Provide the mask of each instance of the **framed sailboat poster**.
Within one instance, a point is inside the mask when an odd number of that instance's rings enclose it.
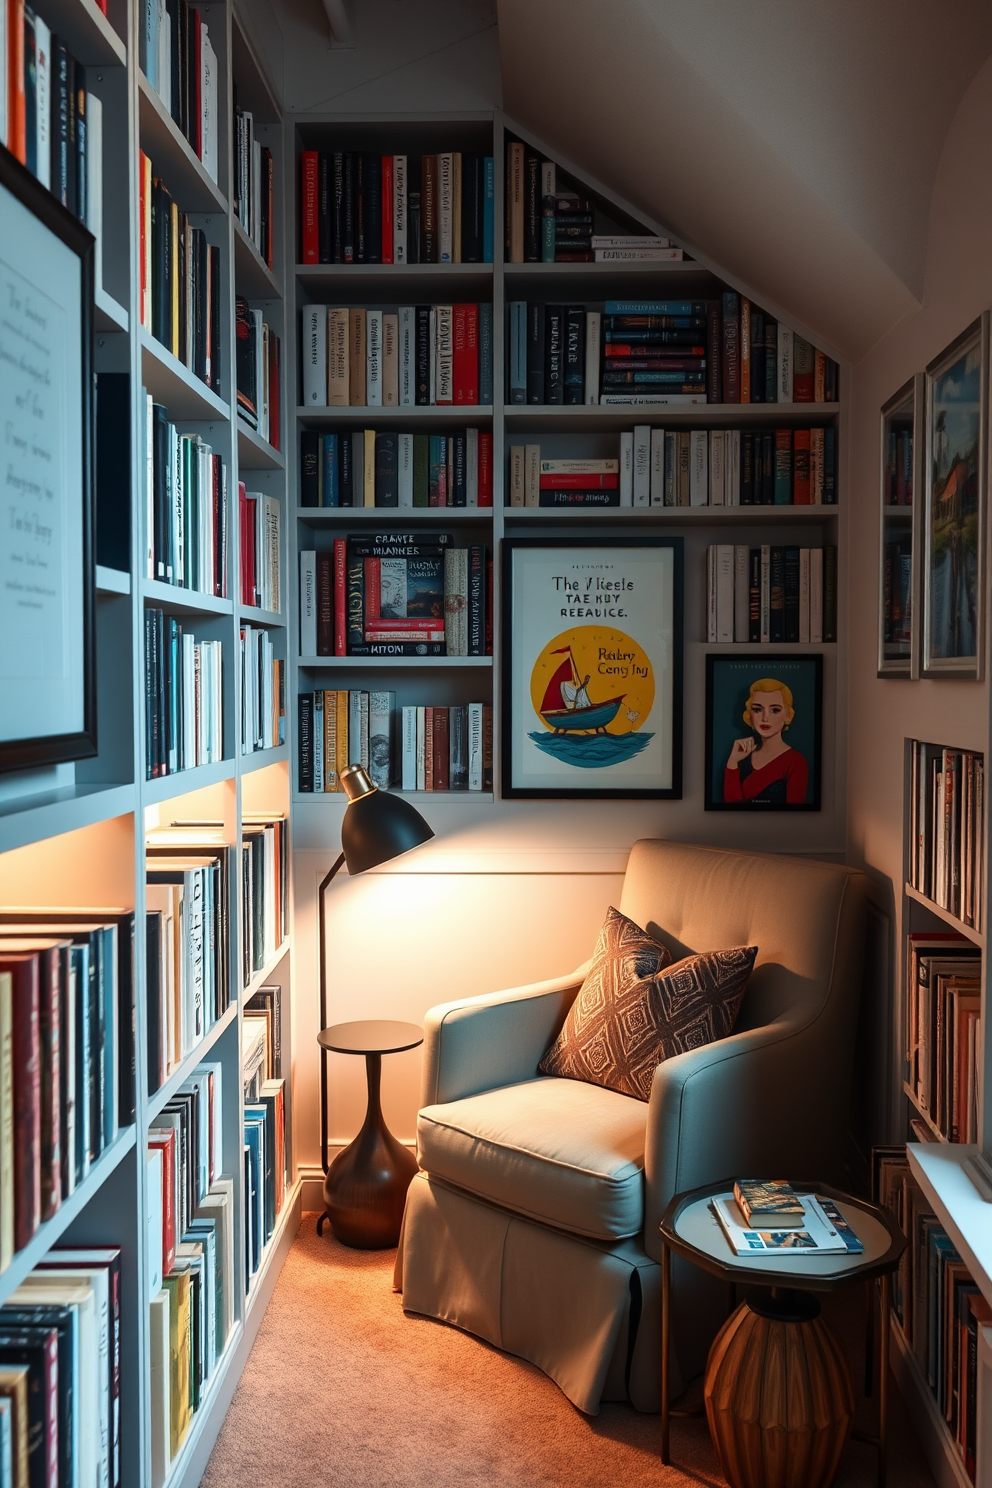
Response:
[[[503,546],[503,659],[502,795],[509,798],[681,798],[682,789],[682,667],[683,555],[681,538],[642,538],[632,541],[575,538],[566,545],[550,539],[505,539]]]

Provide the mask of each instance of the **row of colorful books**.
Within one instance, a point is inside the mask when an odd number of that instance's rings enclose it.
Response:
[[[134,1077],[132,935],[133,917],[130,913],[41,908],[0,912],[0,1273],[55,1213],[117,1137],[120,1127],[134,1121]]]
[[[947,1232],[912,1175],[904,1146],[873,1149],[873,1198],[891,1211],[909,1242],[893,1282],[893,1310],[915,1358],[918,1370],[930,1391],[969,1478],[975,1482],[977,1427],[981,1405],[978,1390],[978,1330],[992,1324],[992,1310],[974,1281]]]
[[[394,691],[323,690],[301,694],[298,703],[299,734],[298,779],[300,792],[341,792],[340,773],[349,764],[363,764],[380,790],[398,785],[405,791],[483,791],[492,789],[492,707],[481,702],[450,706],[396,706]]]
[[[256,138],[253,112],[238,107],[235,87],[234,130],[234,206],[239,222],[269,269],[273,268],[274,174],[272,151]]]
[[[493,256],[494,157],[474,153],[448,152],[425,155],[383,155],[371,152],[303,150],[300,159],[300,261],[304,264],[333,263],[351,264],[492,263]]]
[[[4,1488],[69,1488],[87,1484],[121,1488],[121,1399],[122,1253],[120,1247],[70,1247],[54,1247],[14,1291],[0,1310],[0,1458]]]
[[[276,747],[285,742],[285,660],[276,656],[272,637],[266,629],[245,624],[241,626],[239,636],[241,747],[244,754]]]
[[[218,99],[221,85],[217,59],[206,23],[200,10],[185,0],[149,0],[142,8],[139,26],[139,64],[148,82],[158,93],[166,110],[194,150],[212,181],[217,182],[219,130]]]
[[[223,759],[223,649],[221,640],[199,640],[180,620],[157,607],[145,608],[145,640],[146,774],[151,779]]]
[[[543,158],[519,141],[508,141],[506,151],[506,229],[505,260],[510,263],[565,262],[653,262],[682,260],[684,251],[671,245],[669,239],[651,234],[623,232],[607,219],[600,208],[549,160]]]
[[[837,547],[713,544],[707,548],[707,643],[769,644],[834,642],[837,637]]]
[[[147,1256],[150,1301],[149,1332],[151,1395],[151,1484],[162,1488],[204,1397],[235,1321],[235,1224],[233,1180],[224,1174],[222,1065],[215,1061],[199,1065],[150,1123],[146,1159],[146,1191],[148,1207]]]
[[[102,160],[103,140],[102,101],[96,94],[87,91],[87,70],[77,62],[63,37],[53,33],[41,14],[22,0],[6,0],[0,11],[0,110],[0,142],[99,239],[102,226]],[[96,266],[97,284],[101,284],[99,261]]]
[[[493,494],[493,438],[491,430],[466,429],[428,434],[358,430],[325,433],[304,429],[301,434],[301,505],[305,507],[371,507],[394,508],[441,507],[491,507]]]
[[[459,303],[455,304],[402,306],[394,309],[308,305],[301,311],[302,401],[307,408],[460,405],[492,405],[492,307],[490,303]]]
[[[278,498],[261,492],[248,492],[244,482],[239,482],[240,593],[242,605],[272,612],[281,611],[280,549],[281,541],[281,505]]]
[[[302,657],[359,655],[482,656],[492,654],[492,560],[484,544],[455,547],[450,532],[425,534],[379,533],[336,538],[331,549],[300,551],[300,644]]]
[[[139,434],[147,542],[146,577],[218,597],[227,597],[227,479],[223,460],[199,434],[182,433],[168,418],[168,410],[142,389],[142,425]]]
[[[281,354],[279,337],[265,321],[261,310],[251,308],[246,299],[238,295],[236,302],[236,370],[238,417],[277,450],[281,448],[280,376]]]
[[[886,539],[883,550],[883,567],[882,620],[883,640],[887,648],[895,648],[903,655],[909,655],[911,646],[912,576],[912,537],[908,534]]]
[[[245,1081],[244,1132],[243,1152],[245,1200],[244,1264],[246,1284],[249,1288],[261,1264],[265,1247],[274,1232],[276,1221],[285,1201],[287,1156],[285,1083],[283,1079],[272,1078],[267,1058],[261,1068]]]
[[[983,835],[984,809],[984,757],[980,754],[913,740],[911,754],[910,824],[908,869],[912,886],[963,922],[981,931],[983,927],[984,869]]]
[[[152,161],[143,151],[139,151],[139,234],[141,249],[139,298],[140,324],[198,379],[218,395],[221,387],[221,339],[220,322],[221,284],[220,247],[208,242],[205,230],[193,224],[188,216],[180,210],[162,180],[153,175]]]
[[[283,944],[288,933],[288,879],[287,822],[285,817],[245,812],[242,827],[242,843],[243,983],[247,987],[253,975],[264,968]]]
[[[906,1079],[918,1107],[948,1142],[973,1142],[978,1140],[978,1113],[982,1044],[980,1030],[982,956],[978,947],[955,932],[916,933],[908,935],[906,973]]]
[[[156,1091],[194,1050],[230,1005],[229,951],[231,850],[219,830],[175,826],[148,833],[146,841],[146,889],[148,1072],[149,1090]]]
[[[280,1080],[284,1077],[282,1045],[282,988],[278,983],[259,987],[246,1003],[242,1018],[242,1075],[246,1100],[251,1103],[257,1100],[263,1084],[270,1079]]]

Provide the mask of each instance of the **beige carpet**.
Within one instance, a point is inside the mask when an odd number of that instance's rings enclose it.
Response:
[[[243,1488],[247,1482],[273,1488],[387,1488],[494,1488],[600,1488],[677,1488],[723,1484],[703,1417],[673,1421],[672,1450],[676,1466],[663,1470],[658,1461],[658,1419],[619,1405],[607,1406],[596,1419],[582,1416],[541,1372],[443,1324],[406,1316],[390,1285],[394,1252],[359,1252],[314,1235],[315,1216],[307,1215],[287,1261],[203,1479],[204,1488]],[[889,1483],[894,1488],[934,1488],[904,1406],[895,1391]],[[875,1456],[869,1447],[853,1443],[843,1463],[834,1488],[874,1488]],[[853,1366],[860,1352],[860,1292],[832,1321],[847,1341]]]

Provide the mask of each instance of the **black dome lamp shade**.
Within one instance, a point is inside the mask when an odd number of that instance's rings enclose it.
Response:
[[[349,799],[341,829],[342,851],[319,885],[318,896],[320,1031],[325,1030],[327,1022],[325,891],[343,865],[352,876],[369,870],[395,858],[430,840],[435,833],[416,809],[402,797],[377,789],[364,766],[352,765],[340,771],[341,783]],[[320,1105],[322,1166],[325,1174],[328,1170],[327,1107],[327,1054],[322,1049],[320,1069]]]

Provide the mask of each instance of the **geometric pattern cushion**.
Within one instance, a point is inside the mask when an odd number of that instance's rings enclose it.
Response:
[[[732,1031],[758,949],[752,946],[696,954],[670,965],[666,950],[613,908],[609,911],[589,973],[572,1006],[558,1037],[538,1066],[541,1073],[590,1082],[647,1101],[656,1067],[666,1059],[725,1037]]]

